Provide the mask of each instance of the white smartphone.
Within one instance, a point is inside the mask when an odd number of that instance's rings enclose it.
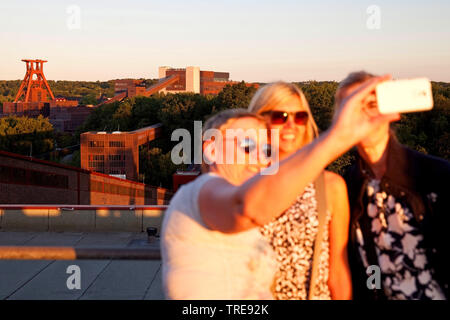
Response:
[[[414,78],[416,79],[395,80],[387,81],[379,84],[376,88],[376,93],[378,109],[381,114],[414,112],[421,111],[431,110],[433,107],[432,89],[430,80],[426,78]]]

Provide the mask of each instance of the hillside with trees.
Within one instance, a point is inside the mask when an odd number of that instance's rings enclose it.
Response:
[[[0,150],[7,151],[24,155],[30,155],[37,156],[52,151],[54,147],[54,133],[53,127],[50,123],[47,118],[40,116],[38,118],[18,117],[13,117],[0,118]]]
[[[183,166],[175,166],[170,161],[170,151],[177,142],[170,141],[171,132],[178,128],[188,129],[193,136],[193,121],[203,121],[216,112],[228,108],[246,108],[256,90],[246,87],[244,83],[225,87],[218,96],[205,97],[197,94],[182,94],[154,95],[148,98],[139,97],[103,106],[93,112],[80,131],[95,130],[132,130],[160,122],[164,125],[163,138],[153,141],[149,148],[141,150],[141,160],[146,161],[152,159],[151,166],[144,166],[145,181],[154,184],[162,183],[166,187],[170,186],[172,173]],[[433,83],[433,90],[435,106],[432,111],[419,113],[403,114],[400,121],[392,125],[401,142],[418,151],[437,156],[450,160],[449,134],[450,130],[450,83]],[[312,112],[320,131],[326,130],[330,126],[334,110],[334,96],[338,83],[309,81],[296,84],[301,88],[310,104]],[[354,160],[354,150],[351,150],[331,164],[328,169],[342,174],[345,170]]]
[[[182,165],[176,166],[170,160],[170,153],[172,149],[178,142],[171,141],[171,133],[178,128],[185,128],[194,136],[194,121],[204,121],[213,114],[228,108],[246,108],[256,89],[252,87],[248,87],[242,82],[232,86],[228,85],[216,96],[205,96],[198,94],[187,93],[179,94],[156,94],[150,97],[140,97],[128,98],[121,102],[107,104],[94,110],[83,126],[79,128],[77,135],[83,132],[103,130],[112,131],[118,130],[123,131],[130,131],[154,124],[163,123],[163,131],[162,138],[152,141],[148,147],[141,147],[140,153],[141,171],[141,179],[145,178],[145,182],[154,185],[161,185],[165,187],[172,187],[172,175],[176,170],[186,168]]]
[[[158,123],[164,124],[162,137],[151,142],[149,146],[140,148],[141,180],[145,178],[146,183],[170,188],[172,184],[172,174],[178,169],[186,167],[182,165],[176,166],[170,160],[170,151],[179,142],[171,141],[171,133],[178,128],[184,128],[190,131],[193,137],[193,121],[204,121],[213,114],[228,108],[246,108],[256,90],[252,87],[248,87],[243,83],[227,86],[216,96],[205,96],[190,93],[176,94],[156,94],[150,97],[136,97],[104,105],[94,110],[86,121],[78,130],[74,137],[64,134],[55,134],[47,119],[7,118],[0,120],[0,149],[28,155],[31,147],[35,155],[50,151],[55,145],[62,147],[79,143],[79,135],[86,131],[130,131]],[[433,82],[434,109],[427,112],[403,114],[401,120],[392,125],[401,142],[418,151],[450,160],[450,83]],[[326,130],[330,125],[334,110],[334,96],[338,83],[309,81],[296,83],[303,91],[309,102],[314,117],[321,131]],[[61,83],[61,93],[65,87],[66,93],[89,96],[90,92],[97,94],[103,90],[112,90],[109,83],[94,83],[93,87],[83,86],[72,88],[72,84]],[[328,169],[342,174],[354,159],[354,151],[350,151],[330,165]],[[72,164],[79,165],[79,152],[74,153]],[[0,95],[7,92],[0,84]],[[43,134],[36,134],[42,130]]]
[[[93,105],[97,104],[97,100],[103,95],[107,97],[113,97],[114,93],[114,80],[104,81],[70,81],[62,80],[56,81],[52,80],[48,80],[49,85],[55,97],[62,96],[71,99],[77,99],[83,105],[93,104]],[[0,103],[13,101],[22,81],[23,80],[9,80],[11,81],[0,80]],[[143,79],[146,86],[154,84],[157,80],[152,79]]]

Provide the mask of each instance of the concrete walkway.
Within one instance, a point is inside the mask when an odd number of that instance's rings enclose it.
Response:
[[[157,300],[164,299],[161,287],[161,261],[97,260],[54,261],[40,260],[0,260],[0,299],[15,300],[25,300],[44,299],[48,300],[105,299]],[[155,247],[159,246],[159,242],[148,244],[146,233],[77,233],[63,232],[59,233],[47,232],[10,232],[0,231],[0,246],[62,246],[85,247],[113,247],[117,248],[150,246]],[[67,273],[68,267],[73,265],[78,266],[80,271],[80,288],[69,289],[67,283],[75,283],[68,278],[74,275],[73,271]]]

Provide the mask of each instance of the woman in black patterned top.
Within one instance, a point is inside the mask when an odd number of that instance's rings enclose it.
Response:
[[[325,230],[321,248],[313,248],[318,228],[318,216],[316,196],[316,190],[313,183],[309,184],[286,211],[278,217],[260,229],[263,235],[268,239],[277,255],[279,267],[272,290],[275,299],[307,299],[309,290],[312,259],[314,250],[320,250],[319,277],[314,285],[316,294],[312,299],[351,299],[351,284],[346,252],[349,216],[347,193],[345,182],[340,176],[325,170],[325,180],[327,204],[327,220],[328,226]],[[300,89],[294,85],[282,82],[277,82],[263,87],[257,91],[249,106],[249,110],[265,116],[270,124],[270,128],[279,130],[279,159],[283,160],[310,142],[318,136],[318,131],[306,99]]]
[[[346,175],[349,187],[349,197],[351,205],[351,241],[349,251],[355,297],[361,299],[417,300],[448,299],[448,235],[450,190],[447,185],[450,178],[450,162],[417,152],[402,145],[397,141],[394,132],[387,123],[374,130],[356,146],[358,152],[355,163]],[[362,71],[352,73],[340,83],[336,95],[337,105],[348,96],[363,82],[376,76]],[[379,270],[379,281],[367,282],[367,268]],[[367,113],[372,115],[377,114],[376,101],[369,102],[373,106],[367,109]]]

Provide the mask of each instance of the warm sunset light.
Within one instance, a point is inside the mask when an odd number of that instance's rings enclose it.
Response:
[[[374,302],[392,300],[448,300],[448,218],[450,199],[450,4],[449,0],[411,1],[197,0],[3,1],[0,12],[0,300],[52,300],[52,307],[40,302],[28,308],[4,301],[0,310],[20,317],[25,310],[39,317],[75,315],[80,309],[86,319],[97,309],[104,319],[109,311],[136,311],[137,304],[124,306],[112,300],[145,300],[140,317],[176,319],[232,318],[271,319],[302,318],[307,307],[315,319],[328,309],[335,319],[340,303],[309,303],[301,300],[349,300]],[[111,300],[108,305],[82,310],[82,303],[56,312],[54,300]],[[344,309],[364,320],[364,311],[383,319],[392,315],[386,303],[381,307]],[[401,305],[403,316],[422,304]],[[437,304],[426,309],[438,313]]]

